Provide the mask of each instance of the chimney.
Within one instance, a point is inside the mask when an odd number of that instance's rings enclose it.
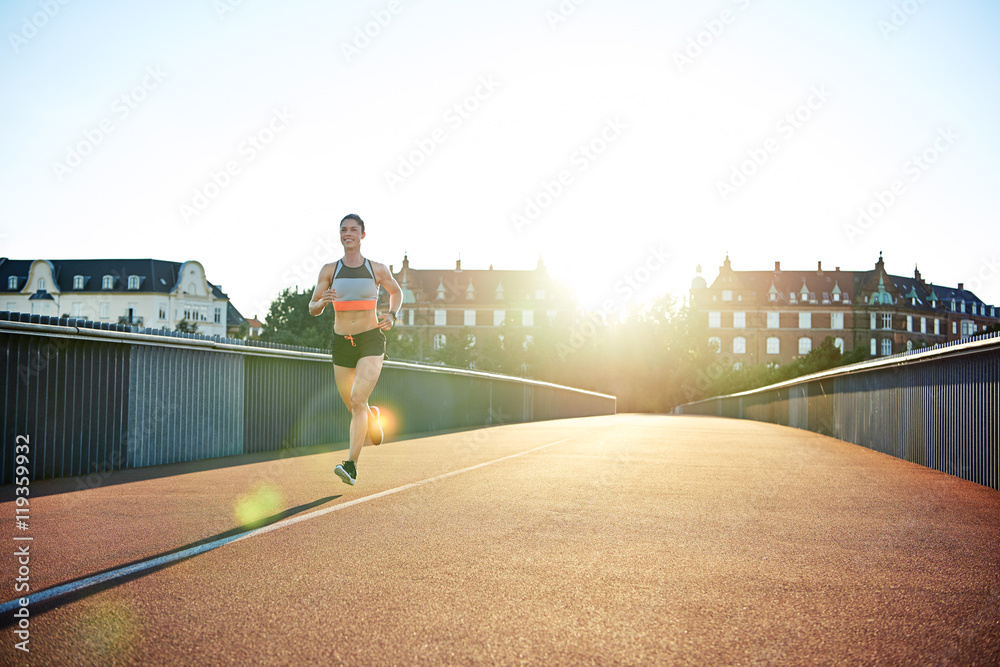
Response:
[[[462,271],[461,264],[461,260],[459,259],[457,260],[456,261],[456,267],[455,271],[457,272],[461,272]]]
[[[959,282],[958,285],[958,290],[964,290],[964,284],[963,282]]]
[[[817,271],[821,273],[822,273],[822,265],[821,261],[818,261],[818,266]]]
[[[922,282],[921,274],[920,274],[919,270],[915,265],[914,276],[915,280],[919,281],[917,282]]]
[[[780,267],[780,261],[775,261],[775,264],[774,271],[777,272],[781,270]]]
[[[835,272],[840,272],[840,267],[838,266],[836,267],[835,268]]]

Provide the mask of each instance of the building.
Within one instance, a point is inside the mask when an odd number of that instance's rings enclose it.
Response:
[[[403,299],[397,331],[414,343],[419,359],[431,358],[432,353],[457,342],[458,335],[463,332],[471,334],[473,342],[477,334],[501,332],[505,329],[523,333],[528,344],[539,328],[551,324],[559,315],[571,312],[571,302],[565,291],[548,273],[541,258],[535,270],[496,270],[491,266],[484,270],[465,270],[458,259],[454,269],[412,269],[408,257],[404,256],[400,271],[390,270],[403,291]],[[387,308],[388,298],[384,291],[380,295],[380,311]]]
[[[86,319],[102,322],[130,324],[155,329],[177,329],[181,321],[197,326],[197,333],[234,337],[245,321],[220,287],[209,282],[202,264],[196,261],[178,262],[149,259],[18,260],[0,257],[0,288],[4,289],[0,307],[8,311]]]
[[[710,287],[699,274],[691,283],[691,308],[708,328],[709,341],[715,344],[720,353],[732,356],[734,365],[785,363],[807,354],[829,336],[843,353],[861,348],[870,356],[882,356],[969,337],[998,322],[996,307],[984,303],[961,283],[955,288],[936,285],[924,281],[918,269],[911,278],[888,274],[881,253],[873,270],[861,271],[824,270],[820,262],[815,270],[783,270],[777,261],[772,271],[735,271],[728,255]]]

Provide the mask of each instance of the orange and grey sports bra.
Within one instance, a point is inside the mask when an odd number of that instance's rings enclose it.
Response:
[[[333,303],[334,311],[367,310],[375,310],[377,302],[379,288],[374,276],[369,259],[365,259],[363,265],[356,267],[345,266],[339,259],[335,267],[332,288],[337,295]]]

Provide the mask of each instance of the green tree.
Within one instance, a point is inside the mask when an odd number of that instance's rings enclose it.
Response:
[[[198,333],[198,326],[196,322],[190,322],[185,318],[177,322],[177,331],[183,333],[188,333],[193,334]]]
[[[308,305],[313,292],[313,287],[300,292],[296,289],[285,288],[271,304],[266,319],[260,339],[268,342],[330,350],[332,343],[332,334],[334,319],[333,309],[329,307],[317,318],[309,314]]]

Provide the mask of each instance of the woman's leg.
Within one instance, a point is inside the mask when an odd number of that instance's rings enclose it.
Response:
[[[353,374],[353,381],[350,386],[349,402],[345,400],[352,414],[350,429],[350,459],[356,463],[367,438],[369,412],[368,400],[379,378],[383,363],[383,355],[361,357]],[[340,388],[340,380],[337,387]]]

